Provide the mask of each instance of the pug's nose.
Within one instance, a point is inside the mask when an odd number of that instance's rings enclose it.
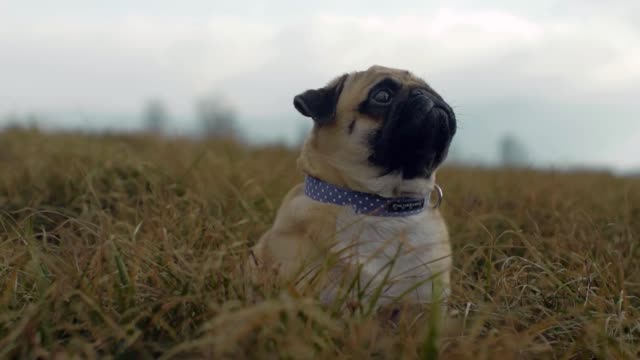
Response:
[[[415,88],[417,89],[412,89],[410,92],[410,97],[414,97],[422,95],[426,95],[424,91],[421,89]]]
[[[427,94],[427,92],[422,89],[417,88],[411,90],[409,94],[409,98],[412,102],[416,104],[420,104],[420,111],[424,113],[430,112],[436,104],[432,98]]]

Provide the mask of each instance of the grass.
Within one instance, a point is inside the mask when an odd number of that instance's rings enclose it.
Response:
[[[446,192],[442,210],[450,229],[453,248],[451,319],[440,319],[446,326],[436,334],[428,319],[402,323],[396,328],[381,327],[370,315],[339,316],[289,289],[269,289],[265,301],[250,303],[245,292],[246,277],[239,265],[249,256],[247,250],[270,225],[283,194],[303,176],[294,170],[296,152],[282,147],[250,148],[229,142],[198,142],[142,136],[48,134],[17,130],[0,133],[0,358],[241,358],[394,359],[430,358],[463,359],[586,359],[638,358],[640,349],[640,181],[602,173],[475,169],[444,167],[437,178]]]

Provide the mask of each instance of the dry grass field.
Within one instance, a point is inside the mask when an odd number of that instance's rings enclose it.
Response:
[[[249,303],[245,293],[246,279],[238,265],[248,257],[247,249],[268,227],[285,192],[303,177],[295,169],[296,152],[285,148],[249,148],[229,142],[202,142],[146,136],[55,134],[13,130],[0,133],[0,358],[237,359],[404,359],[423,358],[470,359],[631,359],[640,357],[640,181],[602,173],[480,169],[444,167],[437,178],[446,193],[442,209],[452,236],[454,269],[452,275],[451,317],[440,332],[425,319],[402,323],[396,328],[383,327],[370,316],[336,314],[288,289],[272,289],[263,302]]]

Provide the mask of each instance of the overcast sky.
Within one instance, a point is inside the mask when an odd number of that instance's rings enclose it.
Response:
[[[457,153],[489,161],[496,160],[498,138],[510,132],[521,139],[538,165],[586,164],[624,169],[640,166],[640,1],[560,0],[518,1],[351,1],[344,4],[340,1],[176,1],[0,0],[0,114],[34,112],[51,115],[51,125],[129,128],[138,125],[123,123],[138,116],[145,101],[151,97],[163,98],[175,119],[174,128],[192,129],[194,99],[208,92],[220,92],[238,110],[244,128],[253,139],[294,138],[308,120],[298,115],[291,104],[294,95],[308,88],[319,87],[338,74],[378,64],[406,68],[423,77],[453,105],[460,122],[460,133],[454,142]],[[92,114],[120,114],[109,118]]]

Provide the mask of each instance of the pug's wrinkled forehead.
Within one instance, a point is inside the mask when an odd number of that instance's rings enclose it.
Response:
[[[388,80],[397,84],[411,87],[412,86],[424,87],[429,85],[424,80],[416,76],[411,71],[381,66],[379,65],[375,65],[364,71],[355,72],[351,78],[351,82],[361,88],[372,87],[381,81]]]
[[[403,90],[406,92],[416,88],[423,89],[440,99],[441,97],[425,80],[406,70],[388,67],[378,65],[374,65],[366,70],[352,73],[344,78],[343,91],[343,96],[340,100],[345,106],[339,106],[346,109],[352,108],[358,100],[362,101],[378,88],[389,88],[395,91]],[[339,82],[340,78],[333,80]]]

